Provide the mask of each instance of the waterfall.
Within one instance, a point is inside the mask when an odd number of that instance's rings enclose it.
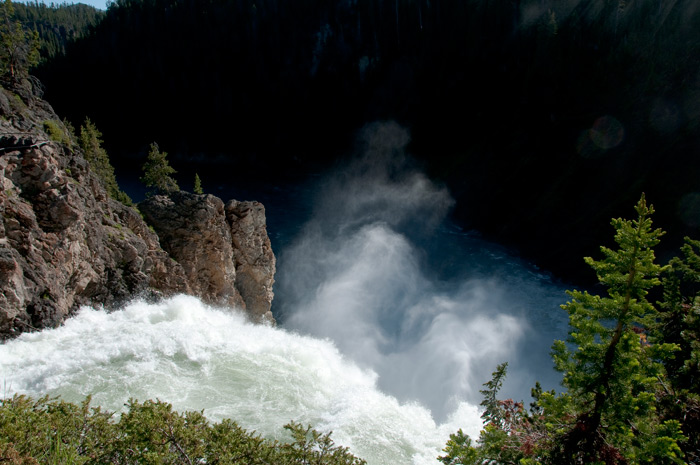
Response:
[[[460,428],[477,435],[480,425],[479,411],[472,405],[462,402],[445,422],[437,425],[428,409],[416,403],[402,402],[378,390],[376,373],[360,367],[342,355],[331,341],[301,335],[282,329],[248,323],[243,315],[233,310],[208,307],[194,297],[178,296],[156,304],[134,301],[118,312],[110,312],[84,307],[60,328],[25,334],[0,346],[0,373],[6,397],[18,393],[40,396],[47,394],[76,402],[91,394],[95,404],[118,412],[130,397],[142,400],[158,398],[172,403],[177,410],[202,410],[212,422],[231,417],[246,429],[254,430],[268,438],[285,439],[283,425],[292,420],[310,424],[320,431],[333,431],[333,439],[372,464],[434,463],[450,434]]]
[[[379,123],[366,128],[361,139],[362,156],[319,179],[313,187],[296,185],[235,192],[236,183],[220,188],[235,198],[256,198],[265,202],[278,266],[273,309],[281,327],[252,326],[234,309],[212,309],[194,297],[178,296],[155,304],[135,301],[112,313],[86,307],[59,328],[25,335],[0,346],[0,381],[4,381],[5,394],[56,395],[76,402],[91,394],[94,403],[118,412],[129,398],[144,400],[158,398],[181,410],[201,410],[214,422],[228,417],[268,438],[284,439],[283,425],[292,420],[310,425],[323,432],[333,431],[334,440],[371,464],[434,464],[450,434],[460,429],[476,439],[481,426],[479,409],[480,390],[498,364],[508,362],[510,367],[500,396],[526,402],[536,381],[545,389],[557,388],[561,376],[554,372],[548,350],[554,340],[566,337],[567,315],[558,306],[566,301],[564,286],[504,248],[448,221],[453,202],[447,190],[429,180],[402,154],[410,136],[395,123]]]

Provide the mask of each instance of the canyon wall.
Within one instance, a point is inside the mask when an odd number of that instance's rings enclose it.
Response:
[[[48,103],[34,96],[19,96],[0,87],[0,328],[0,339],[11,338],[21,333],[59,325],[82,305],[116,308],[125,301],[138,297],[151,299],[178,293],[193,294],[213,305],[231,306],[247,312],[253,321],[275,323],[270,310],[275,263],[266,229],[264,208],[257,202],[225,202],[211,195],[198,195],[181,192],[168,197],[154,196],[135,208],[110,198],[101,180],[90,167],[70,130],[58,118]]]

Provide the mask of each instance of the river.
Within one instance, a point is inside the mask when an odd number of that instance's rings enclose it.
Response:
[[[566,337],[567,319],[560,307],[566,300],[564,285],[500,245],[485,240],[475,231],[462,230],[448,219],[453,203],[446,189],[430,181],[391,145],[374,144],[370,138],[363,156],[330,172],[294,179],[282,184],[215,182],[208,190],[224,198],[257,199],[266,205],[269,232],[278,261],[273,311],[280,324],[276,327],[250,325],[236,309],[212,309],[193,297],[177,296],[154,305],[136,300],[113,313],[86,307],[60,328],[26,335],[0,346],[0,372],[6,397],[15,393],[60,395],[73,402],[92,394],[94,403],[119,411],[128,398],[158,398],[172,403],[179,410],[201,410],[214,421],[229,417],[267,437],[284,439],[283,425],[292,420],[311,424],[321,431],[333,431],[333,439],[372,464],[434,464],[449,435],[460,427],[472,435],[478,435],[480,390],[498,363],[509,362],[509,372],[501,395],[529,402],[529,390],[539,380],[545,389],[558,388],[559,375],[553,371],[549,351],[553,340]]]

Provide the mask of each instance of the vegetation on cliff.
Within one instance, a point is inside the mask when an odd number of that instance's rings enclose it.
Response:
[[[167,152],[160,151],[158,144],[152,143],[147,157],[142,169],[144,174],[140,179],[147,187],[152,189],[147,195],[152,195],[157,194],[168,195],[180,190],[177,181],[171,176],[177,172],[169,163],[167,156]]]
[[[597,463],[612,464],[666,464],[695,463],[700,455],[698,425],[700,405],[697,388],[700,373],[698,336],[700,307],[698,243],[690,240],[683,249],[684,258],[677,258],[664,268],[655,263],[654,249],[663,233],[660,229],[652,229],[651,216],[654,208],[646,205],[644,195],[636,206],[638,217],[634,220],[614,219],[616,249],[602,247],[603,260],[585,259],[595,271],[600,283],[607,291],[607,297],[576,291],[568,292],[572,300],[561,307],[569,313],[570,334],[566,341],[555,341],[552,352],[555,368],[562,373],[564,393],[545,392],[537,385],[532,391],[534,400],[528,412],[519,401],[496,399],[506,372],[506,364],[500,365],[484,389],[484,428],[476,444],[460,431],[451,436],[441,460],[445,464],[477,465],[485,462],[532,464]],[[646,298],[650,291],[663,282],[665,300],[655,305]]]
[[[39,62],[39,53],[38,32],[27,29],[16,17],[14,6],[10,0],[6,0],[0,4],[0,83],[14,87],[18,86],[25,80],[29,78],[29,70]]]
[[[36,34],[28,33],[13,16],[13,3],[6,0],[0,6],[0,71],[0,164],[0,336],[0,340],[14,337],[23,332],[58,326],[81,305],[100,305],[112,307],[137,296],[169,295],[175,293],[194,293],[207,302],[232,306],[248,311],[256,320],[264,315],[268,321],[274,322],[270,310],[275,263],[266,229],[264,208],[253,202],[234,202],[229,208],[215,196],[179,196],[180,203],[161,206],[160,213],[174,221],[183,240],[170,245],[166,253],[155,231],[133,207],[131,200],[119,187],[111,160],[103,146],[102,134],[90,119],[85,119],[78,138],[70,122],[61,121],[47,102],[42,100],[37,82],[28,75],[33,62],[23,55],[36,51]],[[170,194],[179,190],[166,157],[154,144],[145,165],[144,181],[158,192]],[[161,239],[172,233],[165,224],[157,224]]]
[[[103,146],[102,134],[90,120],[86,119],[84,124],[80,128],[80,135],[79,140],[80,146],[83,150],[85,158],[90,163],[92,168],[101,179],[110,197],[128,206],[132,206],[132,202],[128,195],[120,189],[111,163],[108,155]]]

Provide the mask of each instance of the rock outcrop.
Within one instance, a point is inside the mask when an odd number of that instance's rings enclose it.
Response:
[[[180,192],[167,196],[153,196],[139,204],[140,211],[159,236],[163,247],[176,261],[182,264],[191,287],[192,293],[213,304],[235,306],[244,309],[253,320],[260,322],[274,322],[271,311],[273,277],[275,272],[275,259],[266,230],[264,207],[259,202],[240,202],[233,200],[224,205],[221,199],[212,195],[202,195]]]
[[[264,213],[251,216],[242,213],[237,231],[246,230],[247,238],[233,240],[224,203],[214,196],[180,193],[170,199],[156,197],[144,205],[156,205],[161,215],[157,230],[161,237],[144,221],[139,212],[110,198],[100,180],[90,168],[66,127],[58,119],[47,103],[35,98],[23,99],[0,87],[0,326],[0,339],[7,339],[25,331],[57,326],[82,304],[101,305],[111,308],[137,296],[153,296],[185,293],[198,295],[211,304],[226,304],[248,309],[253,320],[275,322],[269,312],[275,266],[265,228]],[[239,271],[239,257],[245,257]],[[238,250],[239,246],[252,248],[244,251]]]
[[[266,229],[266,219],[264,206],[258,202],[242,202],[231,200],[225,204],[226,219],[230,227],[236,268],[236,287],[244,300],[248,313],[257,319],[265,321],[272,319],[271,304],[273,297],[273,286],[276,267],[276,261]]]

